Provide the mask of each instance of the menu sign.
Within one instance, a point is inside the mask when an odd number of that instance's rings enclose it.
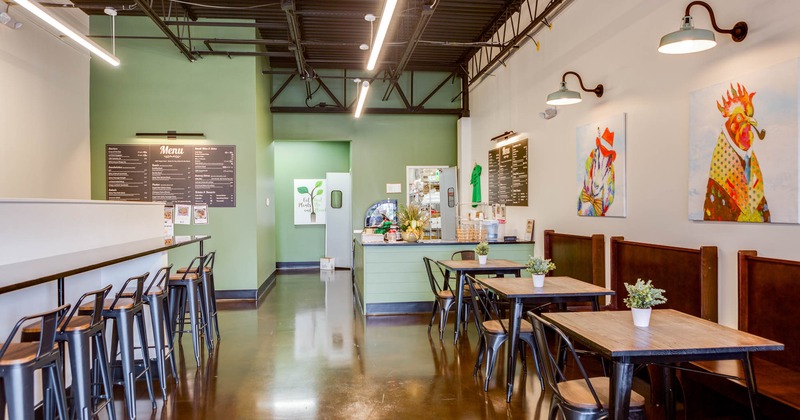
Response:
[[[106,149],[107,185],[107,200],[141,201],[152,201],[151,194],[149,171],[150,164],[149,155],[149,145],[132,145],[128,146],[108,145]]]
[[[152,192],[152,201],[161,201],[170,203],[183,202],[192,202],[194,186],[192,176],[194,152],[192,146],[150,146],[153,157],[151,166]]]
[[[207,203],[212,207],[223,207],[223,204],[234,200],[235,186],[235,146],[195,146],[194,151],[194,203]]]
[[[489,151],[489,199],[491,203],[504,204],[508,206],[528,206],[528,139],[524,139],[517,142],[505,145]]]
[[[208,203],[208,207],[235,207],[235,146],[156,145],[106,145],[107,191],[107,200],[144,201],[162,201],[170,203]]]

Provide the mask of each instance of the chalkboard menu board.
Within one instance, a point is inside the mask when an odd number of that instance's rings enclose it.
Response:
[[[528,138],[519,141],[490,150],[488,167],[489,173],[489,203],[504,204],[508,206],[528,206]]]
[[[106,145],[107,191],[107,200],[144,201],[161,201],[173,203],[206,203],[211,207],[235,207],[235,146],[155,145]]]

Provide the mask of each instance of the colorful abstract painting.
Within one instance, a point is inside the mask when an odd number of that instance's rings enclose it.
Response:
[[[577,129],[577,215],[582,216],[601,216],[626,217],[626,149],[625,113],[610,118],[582,126]]]
[[[689,219],[698,220],[768,223],[798,223],[798,113],[798,60],[794,60],[748,75],[739,77],[690,93],[689,176]]]

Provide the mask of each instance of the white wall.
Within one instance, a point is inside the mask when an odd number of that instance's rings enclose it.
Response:
[[[47,198],[90,198],[89,99],[89,55],[56,37],[43,28],[45,24],[18,6],[12,6],[8,14],[25,25],[16,31],[0,25],[0,127],[0,197]],[[67,16],[74,27],[88,29],[88,16],[78,11],[68,13],[59,10],[59,15]]]
[[[509,208],[510,231],[523,232],[526,218],[536,219],[536,239],[541,245],[543,229],[579,234],[604,233],[608,237],[620,235],[629,240],[688,247],[719,246],[719,317],[722,324],[737,326],[737,250],[754,249],[764,256],[800,260],[800,225],[690,222],[687,214],[689,92],[800,57],[800,27],[795,16],[800,15],[800,2],[793,0],[711,0],[720,27],[729,28],[740,19],[747,22],[751,31],[743,42],[735,45],[728,35],[717,34],[717,48],[701,53],[673,57],[656,52],[661,35],[677,30],[688,1],[610,0],[600,2],[577,0],[557,18],[551,31],[543,31],[535,37],[542,45],[538,53],[530,42],[471,92],[472,158],[485,167],[492,137],[507,130],[529,133],[530,206]],[[627,218],[583,218],[576,216],[575,141],[576,127],[623,112],[627,114]],[[606,92],[602,99],[583,92],[583,103],[559,108],[558,117],[546,121],[537,116],[545,107],[545,96],[557,89],[562,74],[570,69],[581,74],[587,87],[603,82]],[[695,6],[692,11],[696,27],[711,28],[707,12]],[[566,82],[576,91],[577,80],[570,76]],[[460,162],[461,168],[472,167],[472,162]],[[488,176],[483,177],[485,192]]]

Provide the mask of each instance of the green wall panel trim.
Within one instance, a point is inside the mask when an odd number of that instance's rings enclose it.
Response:
[[[448,260],[455,251],[474,248],[474,245],[460,244],[386,246],[364,246],[355,240],[355,276],[364,306],[374,303],[386,303],[434,301],[422,258],[426,256],[435,260]],[[535,249],[532,243],[519,244],[515,243],[498,243],[490,245],[490,258],[507,259],[521,263],[526,262]]]
[[[326,140],[351,141],[350,149],[353,185],[353,229],[359,229],[363,224],[364,214],[370,205],[376,201],[388,198],[396,199],[401,203],[405,204],[405,192],[406,166],[423,165],[457,166],[457,117],[446,115],[379,115],[367,114],[358,119],[349,114],[297,114],[273,113],[274,127],[274,139],[279,140]],[[399,183],[404,186],[401,194],[389,194],[385,192],[387,183]]]
[[[123,64],[116,69],[96,60],[90,60],[90,132],[92,199],[105,199],[105,148],[107,144],[185,144],[236,145],[236,208],[209,208],[209,225],[180,225],[175,227],[175,235],[211,235],[205,250],[217,250],[215,270],[216,287],[221,290],[256,289],[259,281],[274,271],[274,257],[270,256],[270,223],[274,226],[268,211],[258,211],[258,186],[270,187],[271,170],[268,166],[259,170],[259,153],[267,153],[272,134],[266,105],[258,103],[256,88],[262,64],[254,57],[243,57],[231,60],[226,57],[207,57],[199,62],[191,63],[183,57],[169,41],[118,39],[116,52]],[[117,34],[162,35],[148,18],[120,17],[117,21]],[[205,133],[205,139],[140,139],[135,137],[135,132],[159,132],[169,130]],[[251,28],[203,28],[203,36],[226,38],[253,38],[257,32]],[[176,268],[188,265],[198,250],[188,248],[169,251],[169,260]],[[92,33],[104,34],[109,32],[108,18],[103,16],[90,18]],[[261,86],[265,92],[271,87]]]
[[[344,141],[275,141],[274,145],[275,153],[275,218],[276,224],[277,262],[293,262],[316,261],[325,256],[325,225],[294,225],[294,179],[324,179],[327,172],[350,172],[350,142]]]
[[[365,284],[364,281],[364,246],[357,241],[354,241],[354,259],[353,266],[357,297],[363,314],[366,313],[364,294],[363,292]]]

